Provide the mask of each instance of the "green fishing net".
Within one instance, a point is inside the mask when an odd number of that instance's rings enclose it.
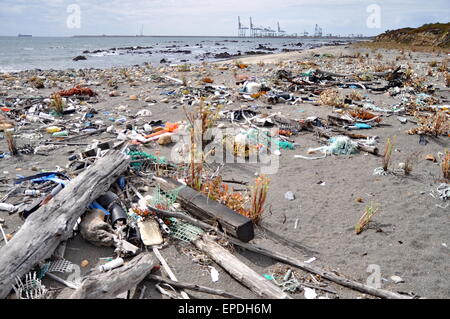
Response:
[[[171,231],[170,235],[176,239],[186,242],[191,242],[195,240],[205,232],[200,228],[175,218],[170,218],[171,223],[169,227]]]
[[[128,153],[131,157],[132,162],[131,165],[132,168],[138,170],[142,169],[144,167],[144,163],[146,160],[150,160],[152,162],[156,164],[160,164],[165,165],[168,163],[164,157],[158,157],[148,153],[136,151],[129,151]],[[139,161],[141,160],[142,162]]]
[[[168,191],[162,190],[158,184],[155,189],[150,203],[151,206],[160,209],[164,210],[168,210],[176,201],[179,193],[185,186],[183,185],[175,189]]]
[[[289,142],[285,141],[281,141],[280,139],[270,137],[268,132],[264,131],[254,130],[256,129],[251,129],[247,132],[246,136],[247,136],[249,140],[251,140],[256,143],[260,143],[267,147],[270,144],[275,144],[279,146],[280,148],[285,149],[293,149],[295,148],[293,144]]]

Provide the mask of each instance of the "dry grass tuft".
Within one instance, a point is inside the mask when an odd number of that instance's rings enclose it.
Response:
[[[349,98],[355,101],[361,101],[363,98],[362,94],[359,92],[355,90],[354,90],[348,95],[349,97]]]
[[[396,137],[394,136],[391,142],[391,138],[388,138],[387,143],[386,141],[385,149],[383,157],[383,170],[386,171],[388,170],[391,159],[392,154],[394,147],[396,139]]]
[[[19,153],[17,149],[14,137],[12,133],[13,132],[7,131],[5,133],[5,138],[7,143],[8,149],[8,150],[12,156],[17,156]]]
[[[392,65],[388,65],[378,64],[379,65],[374,65],[373,68],[372,68],[374,72],[382,72],[387,71],[392,69],[391,66]]]
[[[260,176],[255,179],[255,184],[252,188],[251,197],[251,207],[248,211],[247,217],[251,219],[255,224],[260,224],[264,210],[264,206],[269,188],[270,179],[263,175]]]
[[[444,73],[445,83],[446,87],[450,87],[450,74],[447,72]]]
[[[366,229],[369,223],[374,215],[378,210],[378,204],[374,203],[371,203],[365,207],[365,209],[364,213],[359,220],[355,227],[355,234],[359,234]]]
[[[38,89],[40,89],[45,88],[44,84],[44,80],[36,76],[32,76],[28,81],[33,84],[34,87]]]
[[[438,68],[439,73],[440,72],[444,72],[442,73],[448,72],[448,65],[449,61],[446,59],[442,61]]]
[[[180,64],[177,68],[179,73],[180,72],[190,72],[191,70],[191,68],[189,64],[183,64],[181,66]]]
[[[407,131],[407,133],[411,135],[418,134],[426,134],[434,136],[438,136],[447,134],[450,129],[450,121],[445,113],[441,111],[442,112],[437,112],[433,115],[420,115],[419,112],[415,112],[414,116],[418,119],[419,127],[414,128]]]
[[[420,153],[418,152],[413,152],[407,157],[405,161],[405,165],[404,169],[405,175],[410,175],[413,169],[413,167],[417,162],[420,155]]]
[[[337,89],[326,89],[320,94],[319,98],[319,102],[323,105],[325,105],[337,107],[344,107],[344,100]]]
[[[50,107],[54,110],[59,114],[63,114],[64,106],[64,104],[62,98],[59,94],[56,93],[51,96],[52,101],[51,99]]]
[[[449,180],[450,180],[450,151],[446,149],[445,152],[443,159],[442,158],[441,168],[444,179]]]

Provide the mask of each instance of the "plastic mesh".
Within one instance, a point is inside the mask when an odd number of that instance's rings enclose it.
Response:
[[[52,261],[49,266],[47,270],[47,272],[62,272],[60,273],[72,272],[73,270],[73,263],[72,263],[69,261],[62,259],[60,260]]]
[[[43,285],[42,285],[41,281],[37,276],[36,272],[30,272],[25,275],[25,283],[18,277],[16,279],[16,285],[12,286],[15,292],[18,299],[42,299],[47,291]]]
[[[169,227],[171,231],[171,236],[182,241],[187,242],[191,242],[197,239],[200,235],[204,233],[204,231],[200,228],[175,218],[170,218],[171,223]]]
[[[168,210],[176,201],[178,197],[179,192],[185,187],[184,185],[170,191],[165,191],[161,189],[159,185],[157,185],[151,200],[151,206],[155,207],[156,208],[164,210]]]
[[[167,161],[162,157],[158,157],[148,153],[136,151],[130,151],[129,150],[128,155],[130,155],[132,160],[131,167],[136,170],[145,170],[149,165],[148,160],[150,160],[150,164],[158,164],[162,165],[167,164]]]

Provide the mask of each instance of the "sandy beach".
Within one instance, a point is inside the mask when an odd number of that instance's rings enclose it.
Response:
[[[276,114],[297,122],[314,116],[327,124],[330,116],[338,116],[355,105],[371,104],[378,108],[370,111],[381,116],[382,125],[351,132],[377,137],[378,156],[363,151],[349,155],[331,155],[313,160],[296,157],[323,157],[320,151],[313,153],[307,150],[327,145],[327,141],[308,131],[301,131],[289,137],[295,144],[295,149],[282,149],[276,174],[267,175],[270,180],[269,189],[261,225],[286,239],[301,244],[306,250],[291,249],[257,227],[253,242],[303,261],[316,257],[310,264],[365,284],[371,274],[370,265],[377,265],[381,275],[381,289],[428,298],[450,298],[449,271],[450,226],[448,201],[439,200],[436,190],[444,182],[440,165],[445,150],[450,148],[448,133],[438,136],[426,136],[426,144],[419,143],[420,135],[405,133],[418,126],[416,118],[406,111],[398,113],[392,111],[423,94],[434,98],[428,105],[449,105],[450,95],[444,76],[437,68],[449,57],[443,53],[405,52],[340,45],[323,47],[305,51],[246,57],[235,60],[190,65],[186,67],[163,65],[143,65],[124,68],[40,71],[33,70],[0,75],[0,99],[6,109],[0,114],[13,123],[17,148],[29,148],[31,153],[0,158],[0,197],[4,196],[12,189],[16,175],[29,176],[46,171],[66,170],[71,155],[80,153],[95,141],[117,140],[119,133],[130,127],[140,131],[150,121],[172,122],[185,121],[189,98],[183,95],[184,90],[203,90],[206,101],[224,104],[224,110],[251,110],[268,116]],[[297,75],[316,69],[343,75],[374,72],[392,71],[399,66],[412,69],[413,78],[423,78],[422,86],[432,85],[435,90],[426,93],[402,88],[377,92],[357,87],[343,88],[333,84],[340,97],[353,100],[342,108],[319,103],[319,95],[276,78],[277,71],[284,70]],[[161,251],[178,280],[221,289],[246,298],[258,298],[255,294],[243,286],[215,263],[200,265],[187,252],[196,252],[194,246],[167,237],[168,245]],[[95,247],[78,234],[68,241],[64,258],[79,266],[86,259],[89,265],[80,268],[82,276],[105,262],[99,258],[114,256],[114,247]],[[231,252],[260,275],[282,273],[291,268],[299,278],[316,285],[309,273],[235,246]],[[48,113],[49,98],[54,92],[71,89],[77,85],[91,89],[98,95],[83,99],[72,97],[65,102],[74,107],[75,112],[48,122],[38,117],[39,112]],[[242,97],[242,84],[236,84],[236,76],[267,85],[270,89],[285,90],[290,86],[297,103],[282,100],[275,104],[268,103],[266,95],[251,100]],[[260,164],[232,163],[219,168],[223,179],[253,183]],[[109,131],[69,141],[85,145],[63,145],[64,139],[55,137],[45,131],[51,126],[59,126],[69,131],[69,138],[82,134],[85,127],[113,128]],[[367,295],[324,280],[332,293],[316,289],[318,296],[326,298],[374,298]],[[0,218],[5,220],[4,232],[13,236],[25,222],[19,215],[0,210]],[[374,169],[381,166],[384,149],[388,138],[395,141],[388,175],[374,175]],[[175,142],[163,146],[151,141],[140,146],[143,151],[170,159]],[[355,226],[368,205],[377,204],[378,210],[365,230],[359,235],[355,234]],[[44,286],[56,288],[51,298],[67,298],[73,290],[49,278],[43,278]],[[147,286],[143,298],[154,299],[164,298],[149,280],[138,286]],[[413,153],[417,152],[411,174],[405,175],[399,168]],[[63,143],[55,148],[32,154],[36,147],[44,145],[44,141],[57,141]],[[352,82],[381,87],[388,83],[382,78],[372,78],[367,81],[360,79]],[[17,206],[24,201],[24,194],[16,193],[4,202]],[[223,115],[216,123],[223,128],[236,127]],[[212,283],[209,265],[219,272],[219,280]],[[0,153],[9,153],[4,136],[0,143]],[[45,88],[36,88],[33,77],[41,78]],[[189,292],[199,298],[217,298],[204,293]],[[290,190],[296,198],[288,201],[284,194]],[[310,84],[322,90],[327,88],[325,83]],[[305,298],[303,293],[291,293],[292,298]],[[403,282],[395,283],[391,276],[400,276]],[[450,122],[447,106],[444,126]],[[333,77],[333,81],[349,84],[339,77]],[[201,80],[207,77],[214,81],[207,85]],[[170,78],[181,79],[188,88]],[[214,96],[214,91],[224,91],[218,98]],[[244,120],[238,126],[249,129]],[[436,161],[427,160],[426,155],[432,155]],[[205,89],[208,85],[216,88],[209,92]],[[5,248],[5,242],[1,241],[0,250]],[[398,117],[407,118],[404,125]],[[238,68],[237,64],[246,64],[245,68]],[[28,204],[34,198],[26,198]]]

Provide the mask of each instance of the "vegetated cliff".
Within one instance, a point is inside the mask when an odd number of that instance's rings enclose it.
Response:
[[[450,23],[437,23],[433,24],[426,24],[418,28],[405,28],[396,30],[388,31],[382,34],[378,35],[375,39],[376,42],[395,42],[404,44],[408,44],[416,46],[429,46],[445,48],[450,48]]]

